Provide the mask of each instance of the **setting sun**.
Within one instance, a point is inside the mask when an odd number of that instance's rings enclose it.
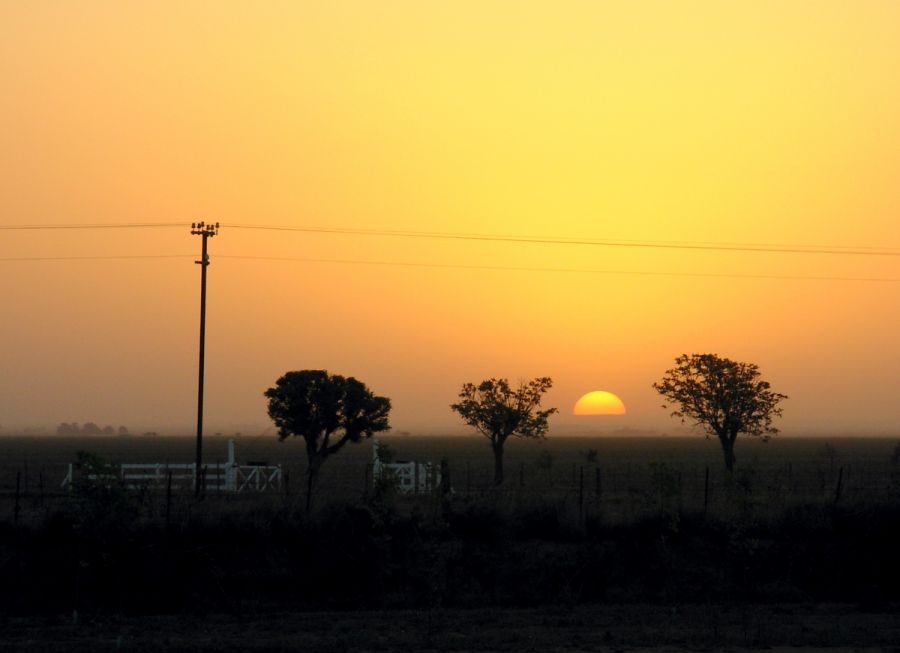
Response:
[[[623,415],[627,412],[625,406],[621,399],[613,393],[605,391],[592,391],[582,396],[574,405],[573,414],[581,416],[592,415]]]

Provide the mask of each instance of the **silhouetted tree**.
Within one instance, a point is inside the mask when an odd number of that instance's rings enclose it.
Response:
[[[503,457],[504,445],[509,436],[543,439],[549,430],[548,418],[558,409],[539,410],[542,397],[552,386],[552,380],[546,376],[521,383],[514,390],[506,379],[493,378],[483,381],[477,386],[471,383],[464,384],[459,395],[461,401],[450,406],[452,410],[460,414],[464,421],[490,440],[494,458],[494,482],[496,486],[503,483]]]
[[[99,426],[95,423],[91,422],[86,422],[81,428],[81,435],[98,435],[102,433],[102,431]]]
[[[772,424],[774,418],[783,414],[778,404],[788,396],[770,391],[770,383],[761,380],[758,368],[755,364],[737,362],[712,354],[690,354],[675,358],[676,367],[666,371],[662,380],[652,386],[670,403],[662,407],[677,407],[671,414],[684,422],[690,420],[704,428],[707,437],[715,435],[721,443],[727,471],[732,472],[735,463],[734,444],[738,435],[742,433],[752,436],[761,436],[765,440],[779,431]]]
[[[391,407],[389,398],[376,396],[361,382],[352,377],[332,375],[323,370],[290,371],[276,381],[276,385],[263,393],[268,399],[268,413],[278,428],[279,439],[283,440],[292,435],[299,436],[305,440],[307,459],[307,480],[306,511],[310,511],[314,486],[321,466],[328,457],[336,453],[349,442],[358,442],[375,434],[389,429],[388,415]]]

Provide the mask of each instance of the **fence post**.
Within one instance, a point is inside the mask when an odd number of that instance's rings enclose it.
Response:
[[[839,470],[839,472],[835,491],[834,502],[835,507],[840,500],[842,491],[843,472],[844,470],[842,465]]]
[[[372,467],[372,463],[366,463],[364,471],[364,482],[363,495],[365,499],[368,499],[369,495],[371,479]]]
[[[452,491],[449,461],[445,458],[440,460],[441,480],[441,493],[444,497],[448,497]]]
[[[44,505],[44,481],[43,466],[39,473],[39,504],[42,509]]]
[[[595,492],[598,499],[602,494],[602,488],[601,471],[599,466],[595,468]]]
[[[524,467],[524,463],[520,463],[519,477],[519,481],[520,487],[524,487],[525,486]]]
[[[579,493],[578,497],[579,511],[583,513],[584,499],[584,469],[582,465],[579,472]]]
[[[21,471],[17,470],[16,477],[16,489],[15,493],[14,514],[13,524],[16,526],[18,525],[19,514],[20,510],[20,493]]]
[[[705,472],[704,491],[704,518],[706,518],[708,510],[709,490],[709,466],[706,466]]]
[[[172,493],[172,470],[167,468],[166,500],[165,519],[165,524],[167,529],[169,528],[170,522],[171,501]]]
[[[466,495],[469,496],[471,492],[471,475],[470,464],[467,460],[466,465]]]

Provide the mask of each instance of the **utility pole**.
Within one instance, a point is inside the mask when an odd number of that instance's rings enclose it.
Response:
[[[201,266],[200,330],[199,349],[199,365],[196,447],[195,468],[195,496],[199,497],[202,483],[202,443],[203,421],[204,379],[205,349],[205,328],[207,269],[209,265],[208,248],[207,250],[208,238],[218,234],[219,223],[211,224],[200,222],[191,224],[191,234],[202,236],[202,249],[201,260],[194,261]]]

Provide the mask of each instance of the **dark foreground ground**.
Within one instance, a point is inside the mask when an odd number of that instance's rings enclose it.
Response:
[[[656,605],[602,606],[543,609],[524,609],[275,613],[245,619],[231,615],[181,616],[110,617],[73,624],[71,615],[41,618],[9,618],[1,622],[0,651],[186,651],[320,651],[324,652],[367,651],[668,651],[757,650],[798,652],[841,650],[868,651],[900,651],[900,606],[894,605],[872,612],[862,612],[855,606],[836,604],[794,604],[786,605],[748,605],[728,607],[694,605],[675,608]]]
[[[169,528],[139,523],[121,531],[83,502],[38,528],[0,530],[0,651],[553,651],[822,650],[900,651],[900,511],[894,506],[799,506],[774,522],[709,520],[679,512],[651,515],[632,523],[572,522],[551,505],[513,509],[482,502],[445,506],[446,513],[399,513],[378,505],[354,505],[308,517],[257,513],[255,520],[223,516]]]
[[[829,445],[807,463],[753,460],[750,448],[734,478],[721,478],[679,457],[681,443],[659,461],[629,446],[591,462],[573,442],[532,461],[510,462],[510,481],[498,491],[479,482],[475,457],[452,463],[453,487],[418,496],[403,495],[390,482],[373,483],[363,458],[323,479],[317,508],[307,515],[295,483],[275,493],[193,497],[192,492],[126,489],[111,476],[84,472],[66,492],[50,489],[51,463],[31,457],[0,491],[0,651],[471,651],[900,650],[900,458],[892,447]],[[429,458],[409,441],[395,444],[402,456]]]

